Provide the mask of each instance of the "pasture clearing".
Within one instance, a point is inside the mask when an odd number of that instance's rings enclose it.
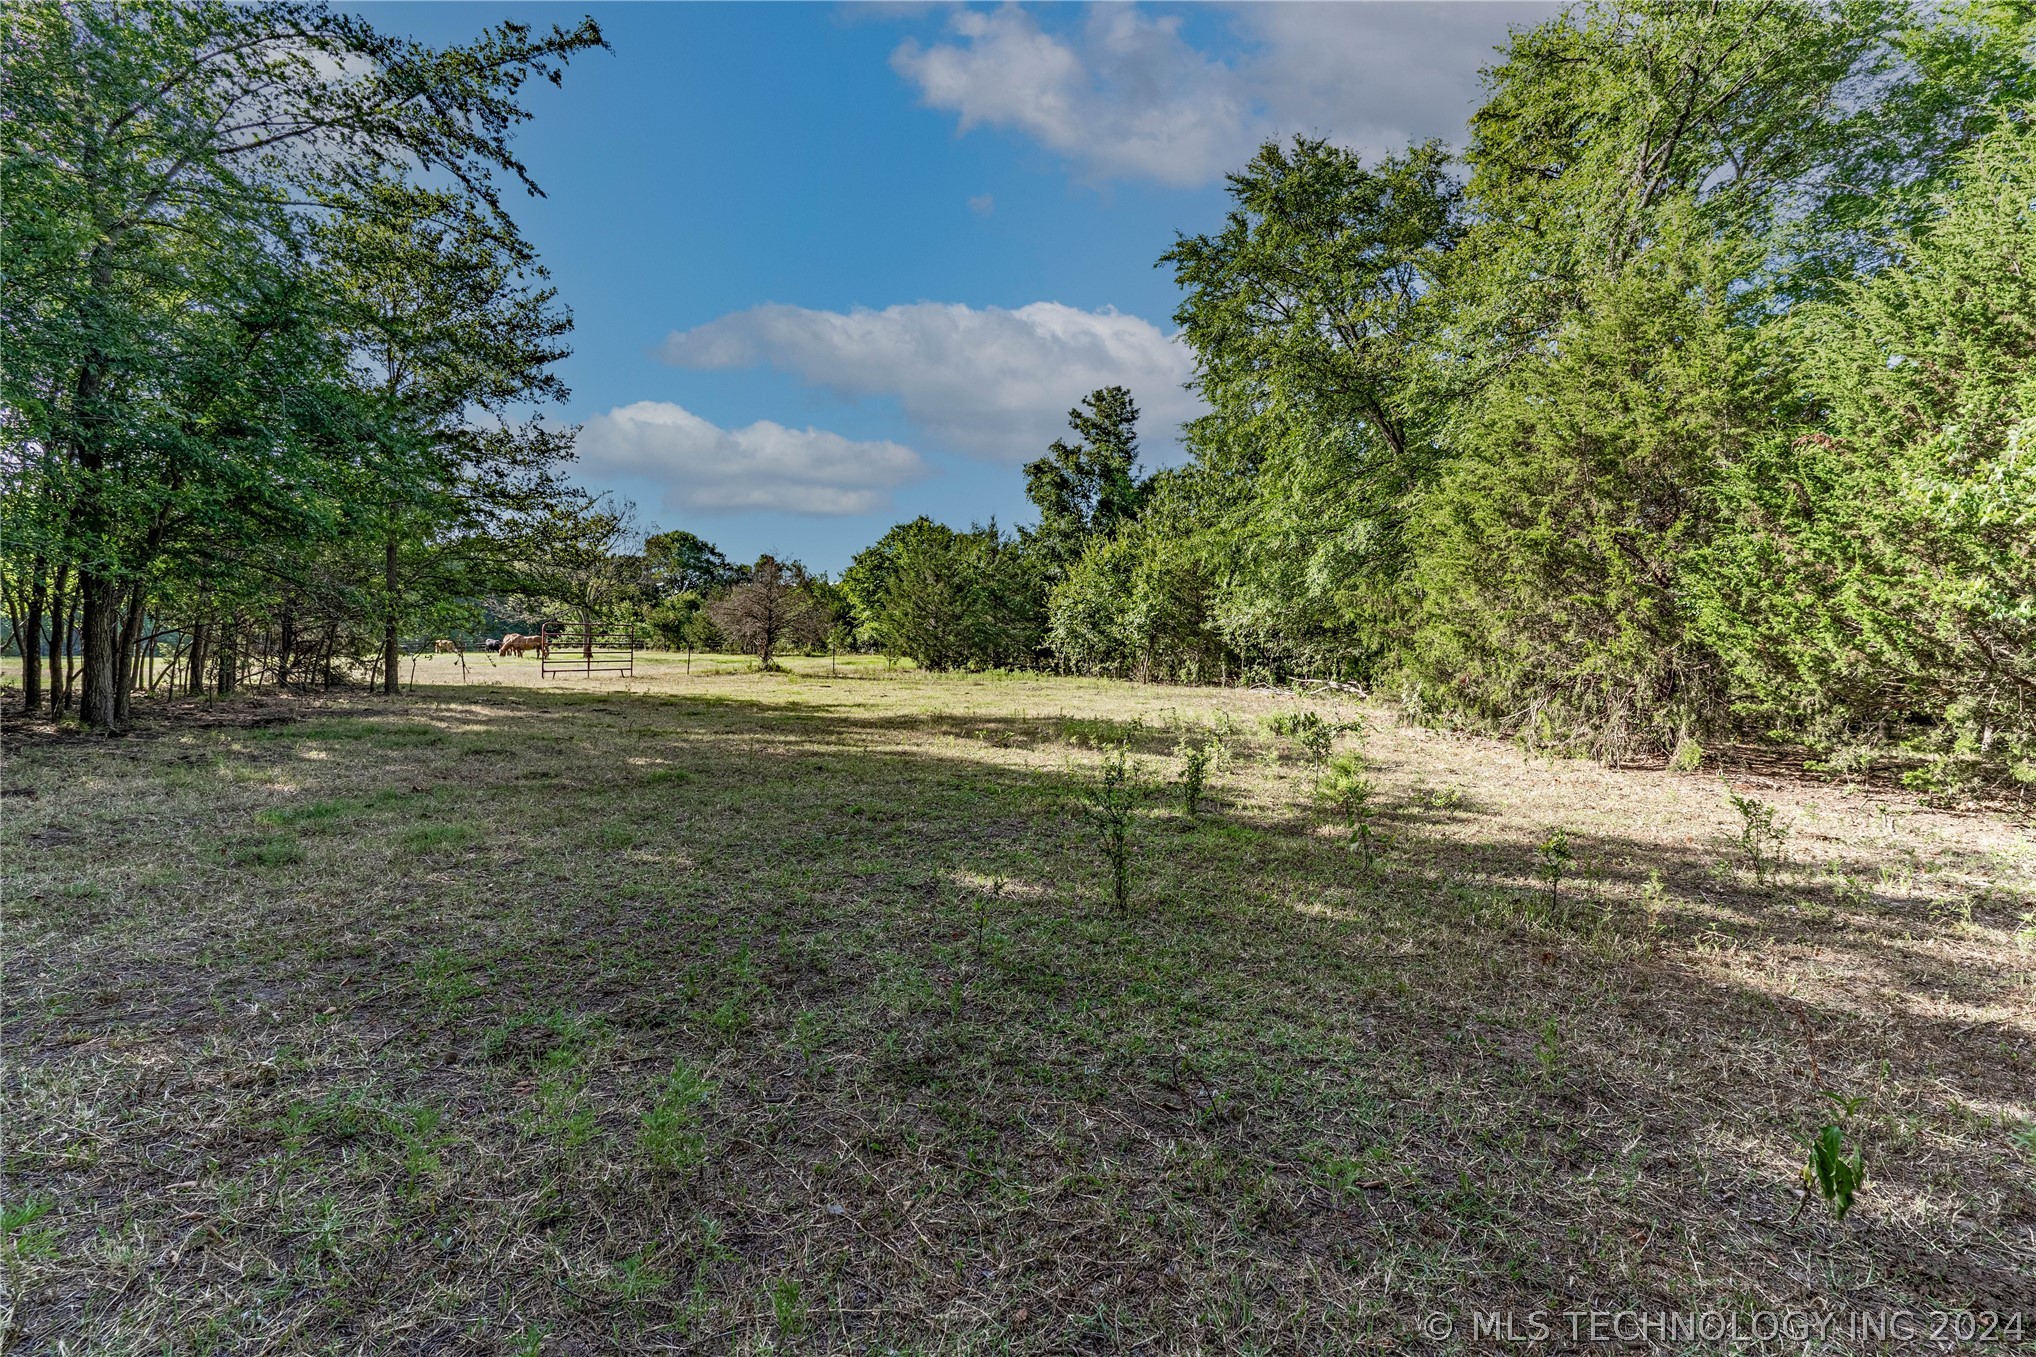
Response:
[[[534,659],[485,667],[428,657],[405,698],[244,698],[116,740],[14,733],[5,778],[6,1274],[15,1350],[79,1352],[1473,1352],[1472,1310],[1874,1311],[1895,1306],[2036,1315],[2036,858],[2026,825],[1792,776],[1611,770],[1397,724],[1390,708],[1273,694],[1027,677],[937,676],[807,658],[784,676],[653,656],[629,687],[538,686]],[[1332,746],[1369,759],[1370,870],[1315,795],[1315,758],[1264,719],[1308,710],[1363,725]],[[1119,915],[1082,793],[1115,743],[1158,790],[1134,819],[1129,912]],[[1861,1101],[1844,1126],[1868,1180],[1843,1222],[1798,1187],[1810,1137],[1835,1114],[1825,1091]],[[1168,798],[1183,747],[1217,740],[1206,807],[1191,817]],[[1778,808],[1773,865],[1748,860],[1730,790]]]

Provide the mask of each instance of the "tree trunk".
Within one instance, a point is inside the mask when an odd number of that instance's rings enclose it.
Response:
[[[156,688],[167,681],[171,694],[175,693],[175,677],[185,658],[188,637],[173,645],[171,654],[165,662],[153,651],[159,638],[152,638],[151,643],[152,650],[153,670],[149,685],[149,691],[152,696]]]
[[[237,619],[230,618],[219,624],[219,632],[216,644],[215,693],[222,696],[233,693],[238,679],[238,657],[236,653],[237,635]]]
[[[399,691],[399,647],[397,610],[398,572],[398,545],[393,533],[385,540],[384,577],[386,617],[384,631],[382,665],[384,694],[394,697]]]
[[[32,564],[32,577],[24,624],[26,629],[22,639],[24,714],[32,714],[40,707],[43,690],[43,668],[42,659],[44,615],[48,600],[43,561],[38,557]]]
[[[277,672],[276,683],[279,688],[286,687],[288,683],[296,637],[295,612],[286,605],[280,622],[276,664]]]
[[[73,407],[76,419],[73,449],[83,476],[81,493],[71,509],[71,524],[88,555],[101,558],[99,563],[78,565],[78,593],[82,609],[83,667],[80,713],[90,729],[110,730],[116,725],[117,647],[121,592],[110,571],[109,517],[98,480],[105,467],[104,431],[109,423],[99,403],[110,360],[103,351],[89,351],[79,367]],[[92,249],[91,287],[83,309],[89,332],[97,340],[105,335],[98,325],[114,279],[114,241],[102,238]]]
[[[74,591],[68,600],[68,611],[63,626],[62,648],[63,656],[63,681],[58,704],[62,711],[68,712],[72,706],[77,692],[78,668],[75,640],[80,628],[80,602]]]
[[[25,625],[20,598],[16,590],[9,586],[4,578],[0,578],[0,594],[4,594],[5,605],[10,635],[15,648],[25,657],[26,653],[24,637]]]
[[[138,579],[130,588],[124,623],[120,629],[117,648],[116,683],[114,697],[114,724],[122,729],[129,723],[132,713],[132,698],[139,661],[143,627],[146,619],[147,589]]]
[[[65,702],[68,684],[67,671],[68,632],[67,627],[71,604],[68,592],[68,566],[60,562],[55,573],[53,588],[53,598],[48,640],[48,687],[49,707],[52,717],[56,716]]]
[[[211,627],[208,622],[193,622],[190,635],[186,689],[187,695],[198,696],[204,691],[206,670],[209,660],[209,648]]]

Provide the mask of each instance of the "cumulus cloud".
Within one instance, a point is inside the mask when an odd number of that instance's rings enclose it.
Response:
[[[1262,140],[1299,133],[1323,136],[1373,155],[1433,136],[1456,142],[1479,96],[1478,73],[1513,26],[1539,22],[1559,6],[1527,0],[1519,3],[1452,3],[1348,5],[1272,3],[1238,6],[1230,15],[1237,46],[1222,57],[1196,47],[1185,37],[1180,16],[1150,14],[1130,5],[1092,5],[1084,20],[1064,31],[1050,31],[1030,12],[1011,4],[993,11],[962,10],[950,18],[951,39],[927,45],[908,39],[892,55],[892,68],[917,87],[926,105],[957,114],[962,131],[982,125],[1013,129],[1076,161],[1094,178],[1140,178],[1180,187],[1203,185],[1242,165]]]
[[[1036,456],[1065,430],[1067,410],[1098,386],[1128,386],[1141,406],[1148,440],[1158,451],[1173,437],[1178,424],[1204,410],[1198,399],[1181,388],[1192,372],[1191,356],[1182,342],[1147,321],[1109,308],[1093,312],[1046,301],[1013,309],[924,302],[842,313],[770,303],[670,335],[661,351],[666,362],[692,369],[731,369],[765,365],[791,372],[846,399],[894,396],[912,424],[945,449],[1012,463]]]
[[[924,47],[909,39],[893,53],[892,67],[918,86],[928,105],[957,113],[963,130],[982,125],[1014,127],[1057,151],[1088,160],[1106,176],[1147,177],[1174,184],[1201,182],[1207,165],[1222,162],[1236,142],[1236,129],[1251,116],[1250,93],[1234,71],[1194,50],[1181,37],[1179,17],[1149,17],[1128,7],[1098,6],[1092,12],[1078,46],[1043,30],[1030,14],[1010,6],[991,12],[961,10],[950,21],[957,41]]]
[[[665,487],[665,508],[703,513],[772,510],[817,515],[852,515],[888,509],[893,489],[929,474],[930,469],[913,449],[890,441],[856,441],[818,428],[792,429],[768,420],[726,430],[670,402],[640,401],[586,420],[576,444],[581,461],[604,472],[639,477]]]

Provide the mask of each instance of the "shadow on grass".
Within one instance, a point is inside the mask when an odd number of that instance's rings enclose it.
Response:
[[[28,961],[8,999],[5,1038],[40,1069],[181,1110],[97,1128],[111,1154],[73,1155],[76,1132],[17,1065],[8,1082],[44,1121],[16,1159],[18,1189],[168,1226],[197,1184],[233,1242],[300,1279],[279,1310],[306,1340],[453,1334],[429,1297],[457,1296],[501,1338],[534,1324],[587,1351],[683,1339],[710,1351],[783,1323],[765,1290],[798,1279],[832,1343],[1000,1341],[1042,1352],[1161,1335],[1165,1350],[1294,1346],[1295,1324],[1315,1323],[1323,1344],[1405,1326],[1424,1304],[1616,1309],[1879,1302],[2002,1307],[2028,1298],[2016,1237],[2036,1209],[2026,1188],[2001,1191],[2015,1151],[1972,1109],[2031,1098],[2031,1066],[2000,1054],[2011,1029],[1919,1015],[1935,999],[2013,980],[1940,955],[1894,952],[1899,909],[1825,901],[1874,925],[1814,931],[1892,990],[1881,1014],[1797,999],[1694,963],[1699,945],[1754,948],[1778,937],[1777,893],[1712,873],[1710,856],[1608,834],[1580,838],[1599,879],[1544,907],[1534,842],[1434,836],[1426,814],[1393,813],[1397,847],[1369,874],[1311,814],[1142,818],[1131,914],[1111,911],[1064,718],[915,718],[822,702],[471,689],[236,736],[250,779],[236,799],[178,806],[196,844],[263,829],[295,847],[233,876],[154,829],[45,849],[7,917]],[[1802,1144],[1822,1113],[1817,1084],[1871,1092],[1872,1195],[1843,1226],[1796,1206]],[[636,1153],[639,1117],[676,1064],[713,1087],[696,1115],[712,1167],[673,1183]],[[52,1265],[32,1345],[152,1317],[114,1273]],[[181,1257],[154,1276],[168,1315],[234,1314],[243,1300]],[[996,762],[997,734],[1066,748],[1068,769]],[[82,929],[60,890],[98,871],[112,896]],[[667,1279],[647,1306],[616,1291],[620,1259]],[[309,1113],[349,1087],[388,1103],[374,1118]],[[68,1257],[88,1259],[98,1209],[60,1215]],[[319,1231],[303,1213],[327,1198],[364,1214],[361,1228]],[[1967,1205],[1884,1223],[1881,1203],[1924,1203],[1952,1191]],[[143,869],[182,877],[173,900],[129,880]],[[887,745],[929,731],[965,741],[933,750]],[[414,1108],[441,1108],[446,1140],[430,1141]],[[499,755],[499,768],[468,770],[462,747]],[[48,815],[69,810],[46,764]],[[160,762],[108,773],[150,784]]]

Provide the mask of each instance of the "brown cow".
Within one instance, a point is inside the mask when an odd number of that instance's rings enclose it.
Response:
[[[542,633],[529,635],[512,633],[503,638],[498,654],[504,656],[521,655],[535,650],[541,659],[548,658],[549,643]]]
[[[459,653],[461,648],[455,641],[448,639],[439,639],[434,641],[434,651],[439,654],[454,653]]]

